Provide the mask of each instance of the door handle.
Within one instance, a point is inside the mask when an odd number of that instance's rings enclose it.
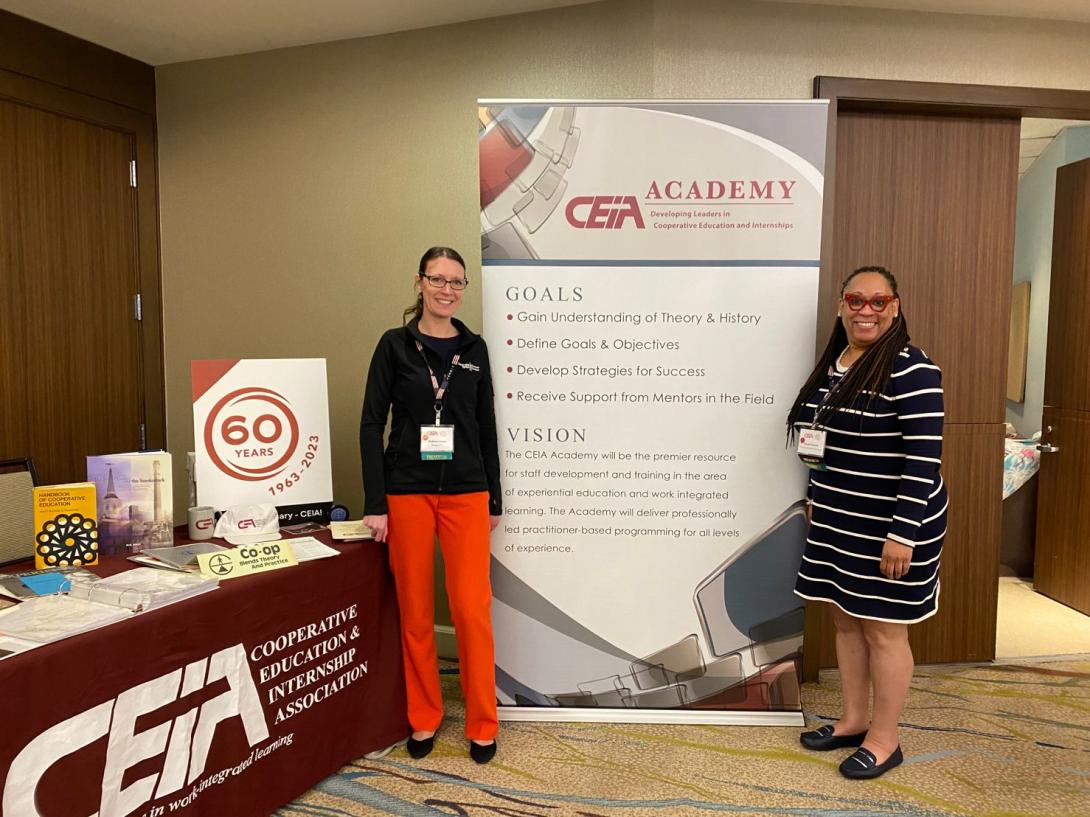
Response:
[[[1039,443],[1036,447],[1039,452],[1044,453],[1053,453],[1059,451],[1059,446],[1047,443]]]

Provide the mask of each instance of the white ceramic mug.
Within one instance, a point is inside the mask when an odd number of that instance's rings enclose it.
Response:
[[[209,505],[188,508],[188,535],[191,540],[206,540],[212,538],[215,524],[215,509]]]

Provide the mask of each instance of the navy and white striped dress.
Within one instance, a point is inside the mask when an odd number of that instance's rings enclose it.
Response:
[[[915,623],[937,612],[941,551],[947,527],[947,492],[940,473],[944,410],[940,369],[919,349],[908,344],[897,357],[888,390],[871,403],[862,395],[853,408],[839,409],[826,419],[825,471],[811,471],[808,495],[812,501],[811,524],[794,591],[805,599],[832,602],[853,617],[900,623]],[[878,569],[885,539],[889,538],[913,547],[910,570],[899,580],[886,579]],[[833,369],[825,385],[807,399],[796,426],[810,426],[818,402],[843,374]]]

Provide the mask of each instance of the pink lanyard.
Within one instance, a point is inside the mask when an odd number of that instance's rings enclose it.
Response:
[[[423,359],[428,370],[435,397],[434,408],[436,417],[435,424],[439,426],[443,403],[443,398],[448,388],[451,376],[460,359],[460,353],[456,353],[452,359],[450,367],[441,385],[439,382],[427,359],[423,346],[419,340],[414,340],[416,347]]]

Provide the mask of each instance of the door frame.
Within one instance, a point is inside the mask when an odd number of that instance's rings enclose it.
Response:
[[[143,385],[142,391],[146,449],[163,449],[166,445],[164,367],[162,325],[158,183],[154,67],[11,13],[0,10],[0,98],[13,102],[129,134],[133,141],[137,171],[135,226],[136,261],[142,314],[140,324]]]
[[[815,76],[812,97],[829,101],[829,114],[826,150],[818,314],[831,313],[836,297],[837,277],[832,274],[834,222],[836,191],[837,116],[840,110],[896,113],[922,113],[939,116],[1020,117],[1077,119],[1090,120],[1090,91],[1024,87],[922,82],[826,76]],[[816,680],[819,670],[818,649],[806,649],[806,643],[815,644],[823,635],[816,616],[806,616],[802,671],[804,680]],[[816,335],[816,349],[824,347],[826,327],[820,323]]]

